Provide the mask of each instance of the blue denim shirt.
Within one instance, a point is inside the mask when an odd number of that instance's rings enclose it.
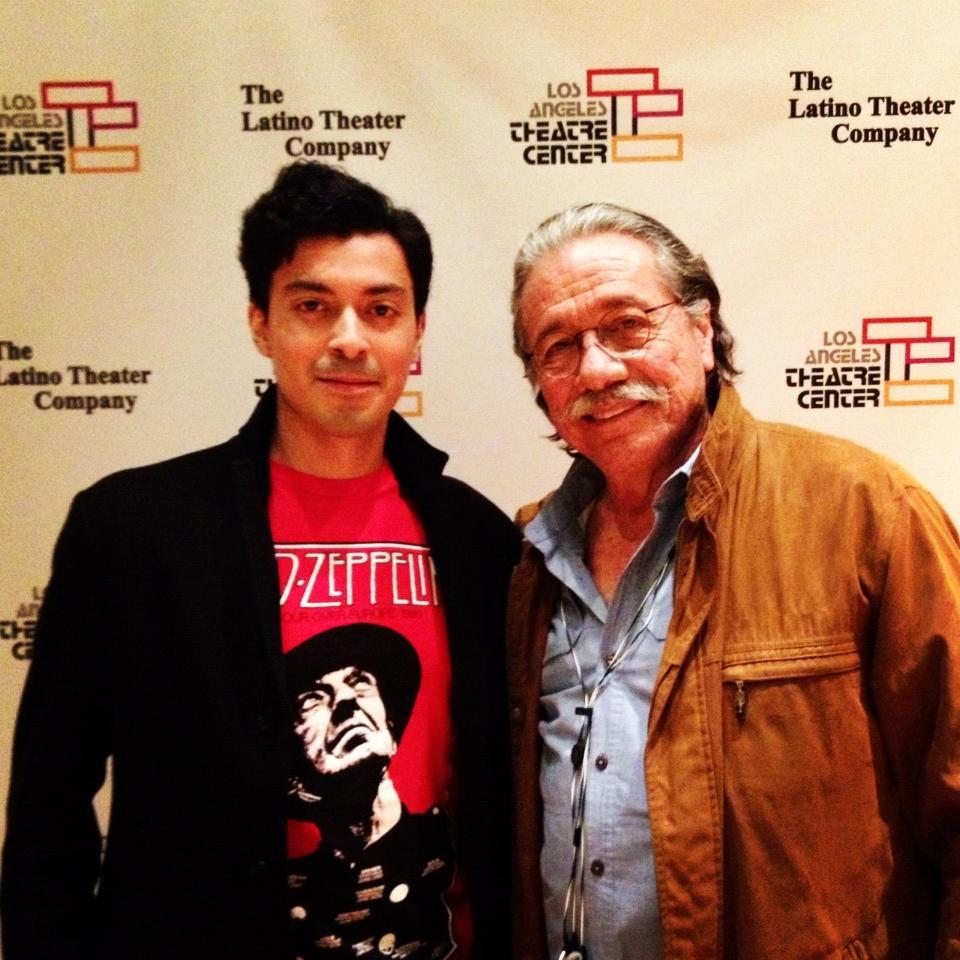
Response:
[[[574,645],[588,693],[604,673],[603,659],[615,650],[626,633],[643,629],[627,658],[609,677],[594,705],[587,783],[586,810],[585,945],[590,956],[611,960],[658,960],[661,956],[657,898],[643,761],[652,691],[673,607],[673,547],[683,510],[687,481],[700,448],[660,486],[654,501],[655,526],[627,566],[608,609],[585,563],[585,520],[605,481],[594,465],[578,458],[551,500],[525,530],[525,536],[543,555],[547,569],[562,583],[560,601],[549,632],[542,674],[540,732],[543,744],[540,781],[544,812],[544,844],[541,859],[547,933],[551,959],[563,949],[563,907],[574,854],[571,814],[572,749],[581,730],[582,718],[574,712],[583,702],[583,692],[570,647]],[[663,577],[644,611],[637,610],[666,563]]]

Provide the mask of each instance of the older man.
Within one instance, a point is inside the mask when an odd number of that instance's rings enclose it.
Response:
[[[611,204],[589,204],[553,216],[529,236],[517,257],[513,298],[516,346],[544,411],[576,459],[558,491],[521,514],[527,543],[515,576],[509,618],[516,799],[516,933],[519,960],[590,956],[593,960],[883,958],[960,957],[960,553],[955,529],[934,500],[897,466],[848,442],[752,419],[733,389],[732,340],[720,317],[720,295],[705,263],[658,221]]]

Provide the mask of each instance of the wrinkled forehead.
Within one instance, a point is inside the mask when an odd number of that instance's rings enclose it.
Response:
[[[626,305],[650,307],[664,299],[675,295],[662,271],[653,248],[643,241],[624,234],[605,233],[575,238],[544,254],[531,269],[518,302],[528,344],[548,326],[597,320],[605,313]]]

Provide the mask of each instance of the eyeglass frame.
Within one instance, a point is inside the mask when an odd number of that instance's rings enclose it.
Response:
[[[576,361],[571,369],[565,372],[550,373],[542,369],[537,362],[533,351],[525,351],[525,356],[530,366],[536,373],[539,378],[556,380],[571,376],[577,369],[582,361],[584,350],[582,339],[584,335],[591,332],[595,334],[597,346],[613,359],[621,359],[635,355],[643,351],[653,337],[655,328],[651,322],[648,326],[647,337],[641,345],[626,350],[618,351],[607,346],[599,337],[600,325],[585,328],[572,335],[578,346]],[[645,316],[670,306],[683,305],[683,300],[678,298],[650,308],[642,308],[640,312]]]

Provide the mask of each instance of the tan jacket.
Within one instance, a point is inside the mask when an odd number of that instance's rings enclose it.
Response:
[[[672,960],[911,960],[960,958],[960,550],[955,529],[934,500],[897,466],[848,442],[783,425],[757,422],[743,410],[733,388],[725,387],[709,427],[689,485],[678,541],[674,611],[653,695],[645,763],[665,959]],[[513,580],[508,629],[515,782],[515,960],[541,960],[546,956],[541,901],[538,700],[544,646],[559,588],[528,543]]]

